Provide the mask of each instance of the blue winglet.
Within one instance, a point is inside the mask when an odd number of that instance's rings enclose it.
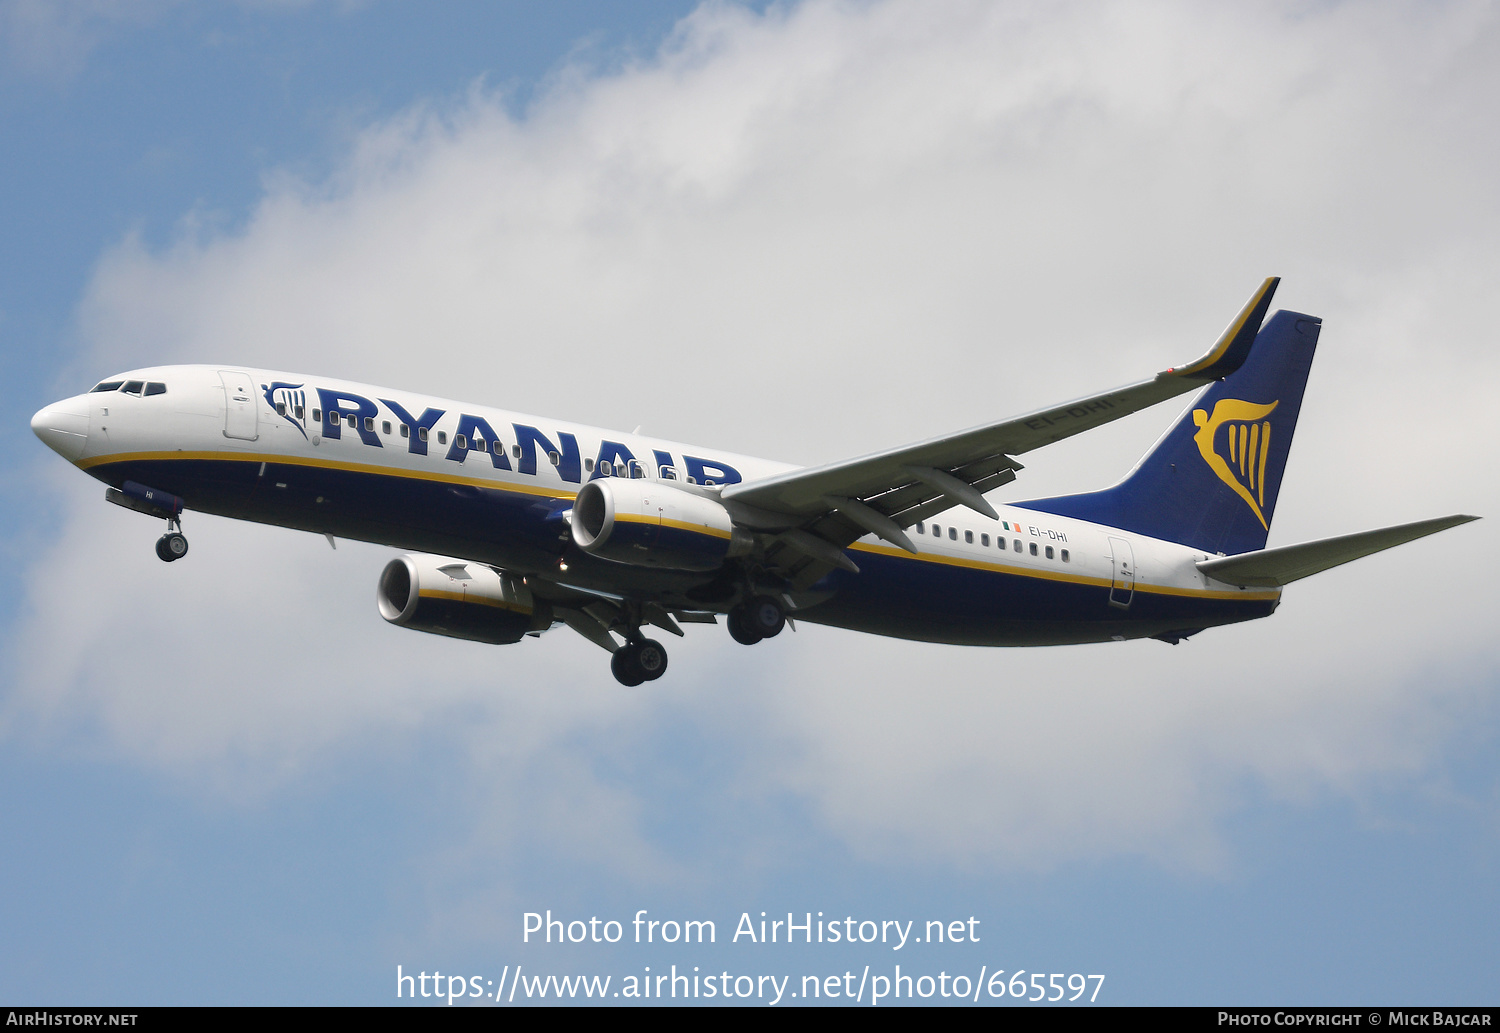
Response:
[[[1226,329],[1214,346],[1206,355],[1184,367],[1175,367],[1164,372],[1162,376],[1172,376],[1205,381],[1222,379],[1239,369],[1246,360],[1255,341],[1280,281],[1280,277],[1268,277]]]

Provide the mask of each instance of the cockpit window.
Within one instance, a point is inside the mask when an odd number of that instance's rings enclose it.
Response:
[[[90,393],[107,392],[112,392],[117,390],[122,386],[123,381],[116,380],[112,381],[101,382],[93,388]]]
[[[144,393],[147,396],[158,395],[166,393],[167,388],[164,382],[147,382]]]
[[[145,384],[140,381],[127,381],[122,389],[123,393],[129,394],[140,395]]]

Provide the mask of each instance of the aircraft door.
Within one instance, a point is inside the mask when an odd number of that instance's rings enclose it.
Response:
[[[1135,567],[1132,547],[1128,540],[1110,536],[1109,541],[1112,554],[1112,579],[1108,605],[1124,609],[1128,608],[1133,598],[1135,575]]]
[[[233,371],[220,371],[219,375],[225,391],[226,419],[224,433],[226,437],[252,441],[258,439],[258,416],[253,382],[247,373]]]

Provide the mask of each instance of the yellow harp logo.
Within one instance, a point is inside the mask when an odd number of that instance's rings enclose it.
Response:
[[[1279,401],[1262,405],[1234,399],[1221,399],[1216,403],[1212,415],[1201,409],[1193,410],[1193,421],[1199,429],[1193,437],[1205,461],[1220,479],[1240,496],[1253,511],[1264,528],[1268,528],[1263,512],[1266,469],[1271,437],[1271,423],[1263,419],[1275,409]],[[1227,459],[1216,449],[1216,440],[1221,429],[1227,430]]]

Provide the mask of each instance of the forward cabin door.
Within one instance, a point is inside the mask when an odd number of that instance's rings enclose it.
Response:
[[[252,380],[247,373],[233,371],[220,371],[219,375],[224,387],[226,404],[226,422],[224,432],[225,437],[253,441],[258,438],[257,409]]]
[[[1112,578],[1109,605],[1123,609],[1129,608],[1133,596],[1135,577],[1135,567],[1132,547],[1129,541],[1121,538],[1109,537],[1112,555]]]

